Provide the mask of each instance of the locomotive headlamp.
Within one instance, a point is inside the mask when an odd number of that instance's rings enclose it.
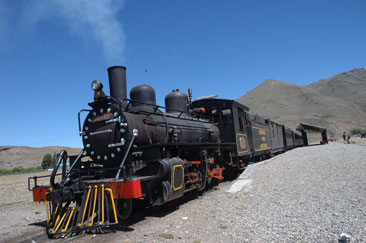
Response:
[[[94,80],[91,85],[92,90],[96,91],[100,91],[103,87],[103,84],[98,80]]]

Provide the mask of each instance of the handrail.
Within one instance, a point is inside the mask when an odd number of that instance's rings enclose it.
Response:
[[[81,136],[82,135],[81,128],[80,114],[83,112],[89,112],[93,110],[85,109],[83,109],[79,111],[78,114],[78,120],[79,132],[79,136]]]
[[[50,181],[50,185],[54,188],[59,188],[60,186],[60,185],[55,183],[54,180],[58,169],[61,163],[63,162],[62,179],[64,179],[66,174],[66,163],[67,157],[68,159],[67,152],[65,150],[61,150],[60,155],[59,153],[59,158],[51,174]]]

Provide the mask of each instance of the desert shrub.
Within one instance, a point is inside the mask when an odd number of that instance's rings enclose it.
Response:
[[[50,153],[48,153],[44,155],[41,165],[43,169],[50,168],[54,168],[55,164],[56,165],[58,157],[56,153],[55,152],[52,156]]]
[[[53,158],[51,154],[49,153],[48,153],[44,155],[41,165],[43,169],[50,168],[52,166],[53,162]]]
[[[366,133],[366,129],[358,128],[352,128],[350,131],[351,134],[353,135],[362,133]]]

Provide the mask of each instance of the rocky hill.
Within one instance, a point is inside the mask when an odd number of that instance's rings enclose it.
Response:
[[[291,128],[295,129],[299,122],[303,122],[328,128],[328,130],[331,135],[339,137],[344,131],[348,132],[351,128],[360,127],[366,128],[366,69],[360,68],[338,74],[332,77],[315,82],[305,86],[296,85],[280,81],[270,79],[266,81],[237,100],[251,108],[251,112],[259,114],[278,122],[284,123]]]
[[[63,149],[67,151],[69,155],[75,155],[79,153],[82,149],[74,148],[57,146],[53,146],[37,148],[22,146],[0,146],[0,169],[11,169],[16,167],[21,166],[25,168],[40,166],[44,155],[47,153],[53,154],[58,153]]]

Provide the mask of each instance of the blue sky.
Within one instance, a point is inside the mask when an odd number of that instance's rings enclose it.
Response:
[[[109,93],[108,80],[106,68],[112,65],[127,65],[128,90],[139,84],[148,84],[156,88],[157,102],[162,106],[165,95],[173,89],[178,88],[185,91],[191,86],[194,98],[218,93],[221,98],[236,99],[269,78],[304,85],[355,68],[366,67],[366,1],[308,0],[258,0],[254,1],[238,0],[223,1],[213,0],[128,0],[124,1],[60,0],[40,0],[36,1],[14,0],[1,0],[0,5],[0,56],[1,92],[0,101],[2,112],[0,124],[0,145],[50,146],[57,145],[81,147],[82,143],[78,134],[77,113],[81,108],[88,108],[87,103],[93,100],[93,93],[90,88],[91,80],[98,79],[104,83],[105,91]]]

